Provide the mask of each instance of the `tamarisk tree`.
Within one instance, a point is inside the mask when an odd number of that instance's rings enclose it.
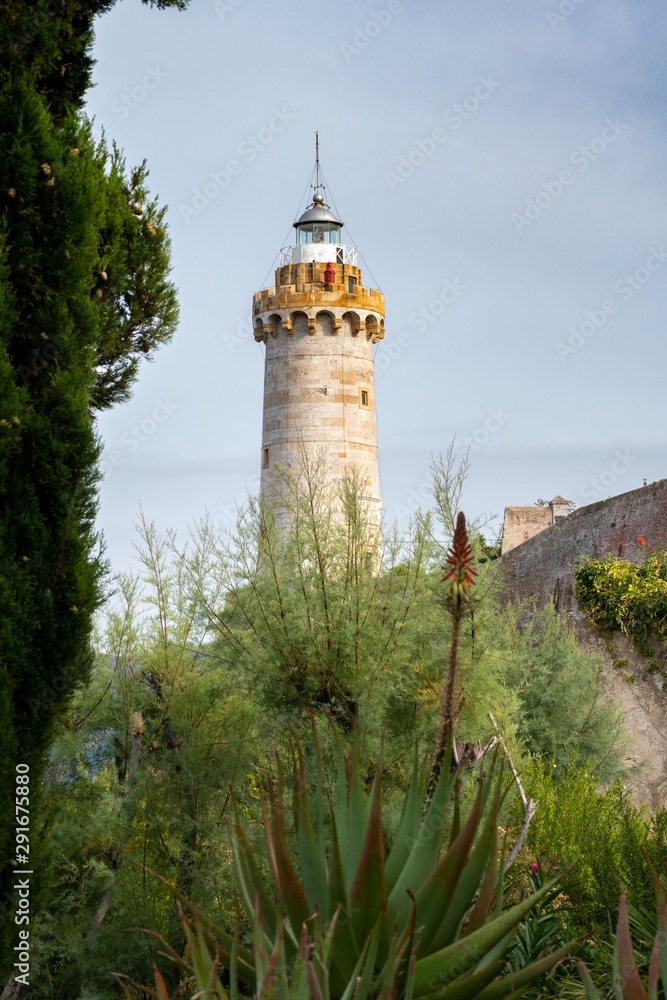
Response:
[[[175,289],[169,280],[170,256],[162,209],[148,197],[145,165],[127,172],[121,153],[94,139],[81,107],[91,82],[93,19],[113,6],[115,0],[1,0],[0,5],[0,599],[0,801],[1,812],[0,955],[9,956],[13,937],[14,779],[17,762],[30,766],[32,816],[55,719],[88,671],[91,618],[102,597],[103,559],[95,528],[99,450],[94,413],[129,397],[140,363],[172,336],[177,320]],[[185,7],[188,0],[160,0],[157,7]],[[33,849],[40,833],[33,824],[30,833]]]

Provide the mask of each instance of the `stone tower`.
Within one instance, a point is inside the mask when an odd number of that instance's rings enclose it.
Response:
[[[304,454],[310,461],[324,459],[325,481],[333,487],[354,470],[360,475],[371,521],[379,524],[381,502],[380,497],[373,359],[373,347],[384,335],[384,298],[381,292],[364,286],[355,247],[341,242],[341,222],[325,201],[317,150],[312,202],[294,224],[294,244],[281,249],[280,264],[275,272],[275,286],[258,291],[253,298],[254,338],[265,345],[265,364],[261,466],[261,494],[276,501],[283,480],[281,469],[298,476]]]

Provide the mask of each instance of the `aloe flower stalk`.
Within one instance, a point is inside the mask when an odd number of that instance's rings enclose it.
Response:
[[[446,561],[448,567],[441,580],[445,585],[444,603],[453,624],[446,673],[440,697],[438,730],[437,731],[434,762],[429,791],[433,788],[441,769],[447,741],[451,740],[454,764],[458,763],[456,753],[455,730],[458,711],[458,679],[460,660],[460,639],[463,622],[473,605],[473,589],[477,571],[473,564],[473,554],[469,542],[464,513],[459,511],[451,546]]]

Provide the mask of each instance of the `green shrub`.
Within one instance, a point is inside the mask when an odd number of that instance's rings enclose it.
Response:
[[[595,626],[612,631],[620,631],[629,636],[642,652],[648,654],[647,640],[652,637],[667,643],[667,554],[663,549],[649,552],[644,562],[637,564],[608,555],[602,559],[585,559],[576,571],[576,597]],[[641,545],[645,540],[639,539]]]
[[[535,857],[548,868],[552,865],[574,865],[561,880],[562,889],[569,899],[577,931],[588,934],[596,924],[608,925],[610,915],[616,917],[620,882],[631,904],[638,909],[652,910],[656,901],[649,871],[641,854],[644,850],[658,871],[667,860],[667,810],[662,809],[652,816],[645,808],[634,804],[628,792],[618,780],[607,791],[599,792],[597,776],[591,769],[570,766],[557,782],[551,766],[536,762],[527,768],[524,778],[527,794],[537,801],[538,807],[529,831],[528,845]]]
[[[606,695],[604,657],[581,648],[567,623],[550,605],[527,614],[522,608],[506,608],[495,620],[495,631],[481,666],[489,677],[481,676],[481,687],[489,688],[501,678],[506,694],[511,693],[516,708],[512,715],[517,742],[512,751],[552,760],[556,763],[556,779],[572,762],[598,768],[598,779],[604,783],[612,781],[622,768],[625,740],[620,709]]]

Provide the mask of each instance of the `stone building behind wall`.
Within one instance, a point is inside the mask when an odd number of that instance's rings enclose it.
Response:
[[[505,554],[552,525],[560,522],[569,513],[569,502],[559,495],[546,505],[514,506],[505,508],[502,535],[502,545],[501,554]]]

